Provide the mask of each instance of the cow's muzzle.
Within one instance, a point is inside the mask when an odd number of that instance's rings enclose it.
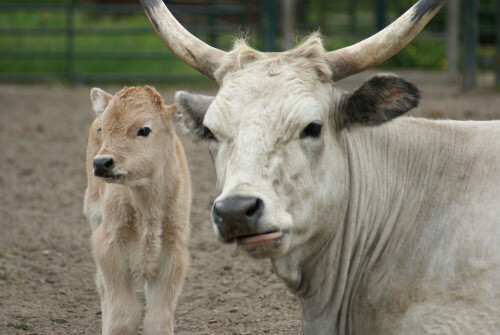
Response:
[[[264,208],[264,203],[260,198],[252,197],[233,196],[215,202],[212,212],[213,221],[217,227],[220,236],[223,241],[230,242],[239,237],[253,235],[259,233],[259,220],[262,216]]]
[[[235,240],[239,243],[246,245],[262,245],[273,242],[282,236],[282,232],[278,230],[270,230],[262,224],[261,220],[264,210],[264,202],[261,198],[253,197],[234,196],[219,200],[214,204],[212,213],[213,221],[217,227],[220,238],[225,242],[232,242]]]

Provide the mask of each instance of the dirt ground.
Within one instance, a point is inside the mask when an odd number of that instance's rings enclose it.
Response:
[[[89,243],[90,229],[82,214],[83,195],[86,186],[85,167],[85,151],[88,127],[93,119],[89,97],[90,86],[69,87],[56,84],[42,85],[4,85],[0,86],[0,335],[21,334],[100,334],[100,313],[99,300],[94,283],[95,266],[91,256]],[[302,330],[300,311],[296,300],[273,273],[269,261],[251,259],[233,246],[220,244],[214,236],[210,221],[210,207],[215,196],[213,167],[204,144],[194,144],[187,135],[180,135],[186,150],[193,180],[192,236],[190,245],[191,266],[176,313],[176,334],[300,334]],[[485,87],[465,94],[460,92],[458,85],[447,83],[442,73],[409,72],[402,75],[417,83],[423,92],[423,98],[419,108],[411,114],[436,118],[471,119],[500,119],[500,94],[490,88],[491,77],[484,77],[480,82]],[[171,102],[176,89],[184,89],[205,93],[215,93],[214,89],[196,89],[180,85],[176,87],[157,87],[167,102]],[[371,73],[365,73],[340,84],[348,89]],[[101,87],[114,94],[122,87],[105,85]]]

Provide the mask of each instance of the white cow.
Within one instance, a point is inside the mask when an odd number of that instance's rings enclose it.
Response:
[[[304,333],[312,334],[500,334],[500,140],[500,122],[435,121],[399,116],[418,105],[419,93],[415,86],[394,75],[378,75],[368,80],[351,94],[336,88],[334,81],[381,62],[407,43],[441,6],[443,1],[420,1],[386,30],[351,47],[331,52],[325,52],[319,37],[314,34],[294,50],[281,53],[262,54],[240,42],[228,53],[207,46],[181,28],[163,4],[152,0],[143,0],[143,6],[164,42],[189,64],[218,81],[220,88],[216,98],[178,93],[175,101],[194,137],[207,140],[216,171],[219,195],[214,204],[212,214],[215,233],[222,242],[235,243],[255,258],[270,258],[277,274],[299,299],[304,319]]]
[[[152,87],[125,88],[113,96],[97,88],[91,90],[91,99],[97,116],[90,128],[87,150],[87,167],[88,187],[85,194],[84,212],[92,227],[92,248],[97,267],[97,286],[101,298],[102,320],[102,333],[106,335],[118,335],[137,334],[141,316],[141,309],[135,294],[134,281],[145,281],[146,309],[143,328],[146,335],[173,334],[173,320],[176,303],[181,291],[189,261],[188,248],[191,190],[189,173],[183,148],[173,128],[171,119],[177,111],[175,105],[165,106],[161,97]]]

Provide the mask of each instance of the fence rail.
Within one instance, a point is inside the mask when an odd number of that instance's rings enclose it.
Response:
[[[55,79],[72,82],[87,81],[155,81],[200,80],[204,77],[181,62],[161,44],[138,4],[100,4],[95,0],[47,0],[58,3],[44,3],[39,0],[23,0],[23,3],[0,4],[0,81],[34,81]],[[194,4],[186,5],[189,1],[165,0],[172,12],[190,32],[211,44],[223,49],[230,47],[236,31],[243,30],[252,32],[259,49],[265,51],[275,51],[281,39],[279,34],[280,8],[278,0],[193,0]],[[334,2],[327,0],[295,0],[296,5],[295,32],[308,32],[320,28],[327,37],[327,48],[336,48],[344,46],[335,42],[351,43],[371,34],[406,10],[415,0],[392,1],[386,0],[338,0]],[[455,52],[464,76],[475,76],[474,68],[497,69],[497,81],[500,85],[500,0],[479,0],[476,7],[478,26],[473,34],[477,38],[463,40]],[[446,10],[442,10],[421,36],[430,41],[413,59],[422,60],[441,47],[443,56],[431,62],[444,68],[447,63],[445,45]],[[418,48],[414,44],[391,60],[397,66],[416,66],[409,60]],[[469,38],[471,31],[467,23],[470,18],[470,11],[462,9],[460,26],[462,36]],[[449,0],[464,5],[475,3],[475,0]]]
[[[78,0],[70,0],[65,4],[42,4],[38,3],[26,4],[0,4],[0,15],[8,16],[17,13],[38,21],[40,16],[59,17],[57,25],[46,20],[43,25],[23,26],[1,23],[7,21],[0,18],[0,81],[36,81],[44,79],[62,79],[72,82],[95,80],[104,81],[154,80],[158,81],[199,80],[204,78],[195,71],[185,71],[174,55],[162,46],[144,15],[140,5],[119,4],[115,5],[78,3]],[[206,36],[212,43],[217,44],[220,37],[233,34],[244,21],[247,9],[247,1],[241,1],[232,5],[192,6],[169,4],[169,10],[181,17],[185,15],[207,17],[206,24],[202,22],[188,25],[187,29],[193,33]],[[133,61],[146,63],[152,61],[172,63],[161,72],[126,72],[122,70],[106,73],[100,70],[96,74],[81,68],[77,63],[83,61],[92,62],[99,61]],[[140,45],[134,50],[118,48],[120,50],[104,50],[84,49],[81,39],[125,37],[137,40],[146,37],[156,40],[151,44],[155,50],[142,50]],[[136,21],[142,21],[139,25],[135,22],[130,26],[106,27],[99,24],[100,18],[111,15],[136,16]],[[21,43],[21,49],[12,46],[16,38],[19,42],[25,39],[44,39],[57,45],[51,50],[41,42],[35,42],[29,47],[29,42]],[[48,64],[57,60],[58,65],[46,66],[56,70],[44,71],[43,64],[30,71],[30,60]],[[89,24],[93,20],[90,16],[95,16],[96,26],[83,25],[76,23],[86,17]],[[237,23],[226,22],[220,17],[228,17]],[[22,69],[23,63],[28,69]],[[121,19],[116,19],[119,25]]]

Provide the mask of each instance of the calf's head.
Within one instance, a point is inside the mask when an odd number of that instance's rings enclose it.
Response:
[[[336,233],[338,226],[334,222],[342,220],[346,211],[349,188],[349,169],[341,134],[346,128],[362,126],[376,126],[402,114],[417,105],[420,94],[414,85],[394,75],[379,75],[371,78],[350,94],[335,87],[331,77],[331,69],[323,58],[324,52],[319,36],[312,36],[296,49],[276,55],[260,53],[239,42],[225,58],[215,75],[221,85],[217,96],[209,97],[177,92],[176,103],[186,125],[197,139],[208,141],[210,153],[215,165],[219,195],[213,204],[212,216],[215,233],[224,242],[236,242],[254,257],[279,257],[307,241],[314,240],[321,241],[322,237]]]
[[[96,153],[92,160],[94,175],[102,178],[107,182],[125,184],[131,186],[149,185],[157,168],[166,155],[163,153],[168,150],[168,146],[172,141],[173,132],[171,118],[177,111],[175,105],[165,106],[161,97],[153,88],[147,86],[124,88],[114,96],[98,88],[93,88],[90,95],[93,107],[97,117],[90,131],[93,146]]]

